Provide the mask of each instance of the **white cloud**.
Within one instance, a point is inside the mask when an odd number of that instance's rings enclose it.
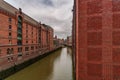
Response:
[[[66,36],[71,35],[72,25],[72,12],[73,4],[73,0],[4,0],[11,4],[17,8],[20,8],[18,7],[22,8],[23,12],[24,12],[28,15],[35,19],[35,20],[40,21],[43,23],[47,24],[54,28],[55,35],[59,35],[57,36],[61,38],[66,38]]]

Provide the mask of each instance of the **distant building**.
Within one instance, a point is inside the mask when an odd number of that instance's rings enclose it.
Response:
[[[68,36],[67,39],[66,43],[68,46],[72,46],[72,36]]]
[[[56,37],[58,36],[55,36],[54,39],[54,47],[57,47],[62,45],[63,43],[64,45],[64,39],[60,39]]]

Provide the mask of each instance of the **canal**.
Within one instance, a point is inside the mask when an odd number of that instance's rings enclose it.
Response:
[[[61,49],[57,51],[56,51],[44,58],[24,69],[20,71],[5,79],[6,80],[73,80],[72,61],[72,52],[71,48],[68,48],[66,47]]]

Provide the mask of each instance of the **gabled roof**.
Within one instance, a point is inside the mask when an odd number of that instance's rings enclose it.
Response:
[[[0,0],[0,8],[1,8],[13,14],[15,14],[16,10],[17,11],[19,10],[8,3],[3,0]],[[38,22],[32,18],[27,15],[23,13],[24,14],[24,18],[25,20],[30,22],[35,25],[38,25]]]

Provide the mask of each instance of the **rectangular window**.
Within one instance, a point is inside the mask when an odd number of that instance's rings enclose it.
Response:
[[[25,47],[25,51],[29,51],[29,47]]]
[[[28,30],[26,30],[26,35],[28,32]]]
[[[28,41],[25,42],[28,43]]]
[[[11,33],[9,33],[9,36],[11,36]]]
[[[10,40],[12,38],[12,34],[13,33],[9,32],[8,37]]]
[[[34,50],[34,47],[32,45],[31,50]]]
[[[18,52],[22,52],[22,48],[18,48]]]
[[[9,44],[12,44],[12,42],[13,41],[9,40]]]
[[[13,29],[12,28],[11,24],[10,26],[9,24],[9,30]]]
[[[12,18],[10,18],[8,20],[10,24],[12,22]]]

